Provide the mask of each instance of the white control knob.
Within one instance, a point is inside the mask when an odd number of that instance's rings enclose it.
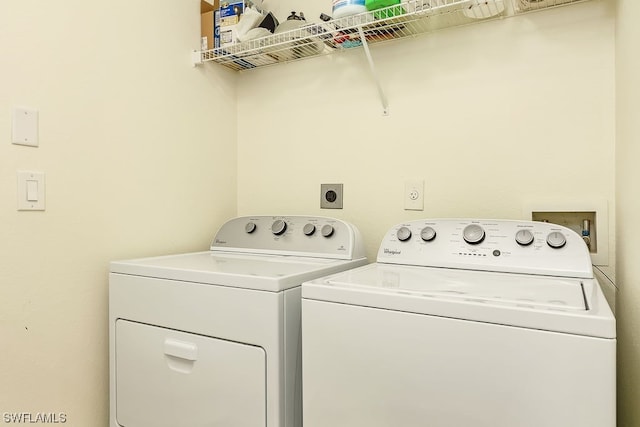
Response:
[[[397,236],[398,240],[402,241],[406,241],[410,239],[412,234],[409,228],[405,227],[400,227],[397,232]]]
[[[515,239],[518,244],[522,246],[527,246],[534,242],[534,237],[533,233],[529,230],[525,229],[522,229],[517,232],[515,236]]]
[[[484,240],[485,236],[485,232],[481,226],[477,224],[470,224],[464,228],[463,233],[463,237],[466,242],[470,244],[479,244]]]
[[[314,234],[316,230],[316,226],[310,223],[307,223],[303,228],[303,232],[305,235],[310,236]]]
[[[249,234],[253,233],[256,229],[257,227],[255,223],[253,222],[248,222],[245,226],[245,232]]]
[[[334,232],[334,227],[331,225],[327,224],[322,227],[321,232],[322,236],[327,238],[332,236]]]
[[[564,235],[560,232],[551,232],[547,237],[547,244],[551,247],[555,249],[562,248],[566,243],[566,239]]]
[[[436,232],[434,228],[427,226],[428,227],[424,227],[421,231],[421,236],[422,240],[427,242],[430,241],[434,240],[436,236]]]
[[[287,227],[287,223],[283,220],[278,220],[274,221],[271,228],[274,235],[280,235],[284,233],[286,231]]]

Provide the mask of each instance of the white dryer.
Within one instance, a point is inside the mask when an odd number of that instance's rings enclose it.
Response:
[[[567,228],[547,223],[518,221],[437,219],[413,221],[397,225],[388,231],[379,249],[377,263],[303,283],[302,296],[303,359],[303,410],[305,427],[612,427],[616,424],[616,322],[592,271],[589,255],[581,237]]]
[[[112,262],[109,280],[110,427],[301,427],[301,410],[300,286],[303,281],[366,264],[359,230],[349,223],[332,218],[293,216],[254,216],[235,218],[224,224],[217,233],[209,251],[125,261]]]

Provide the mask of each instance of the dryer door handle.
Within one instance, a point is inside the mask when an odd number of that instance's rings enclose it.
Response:
[[[166,355],[186,360],[193,361],[197,360],[198,352],[198,348],[196,344],[188,342],[181,341],[169,338],[166,338],[164,342],[164,352]]]

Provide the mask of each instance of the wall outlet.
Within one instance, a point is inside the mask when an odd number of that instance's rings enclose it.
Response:
[[[404,210],[417,210],[421,211],[424,210],[424,180],[415,180],[413,181],[405,181],[404,198]]]
[[[343,209],[343,184],[321,184],[321,194],[320,207],[324,209]]]

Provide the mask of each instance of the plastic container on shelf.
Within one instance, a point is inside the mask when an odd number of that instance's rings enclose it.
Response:
[[[395,5],[400,5],[401,0],[365,0],[365,5],[368,11],[374,11],[373,16],[377,19],[383,19],[392,17],[403,14],[405,13],[404,7],[400,6],[390,8],[388,7]],[[375,11],[382,8],[386,8],[381,11]]]
[[[365,0],[365,6],[369,11],[382,8],[385,7],[391,6],[395,4],[399,4],[401,0]]]
[[[367,9],[365,5],[365,0],[333,0],[333,5],[332,14],[334,19],[338,19],[347,16],[367,12]]]

